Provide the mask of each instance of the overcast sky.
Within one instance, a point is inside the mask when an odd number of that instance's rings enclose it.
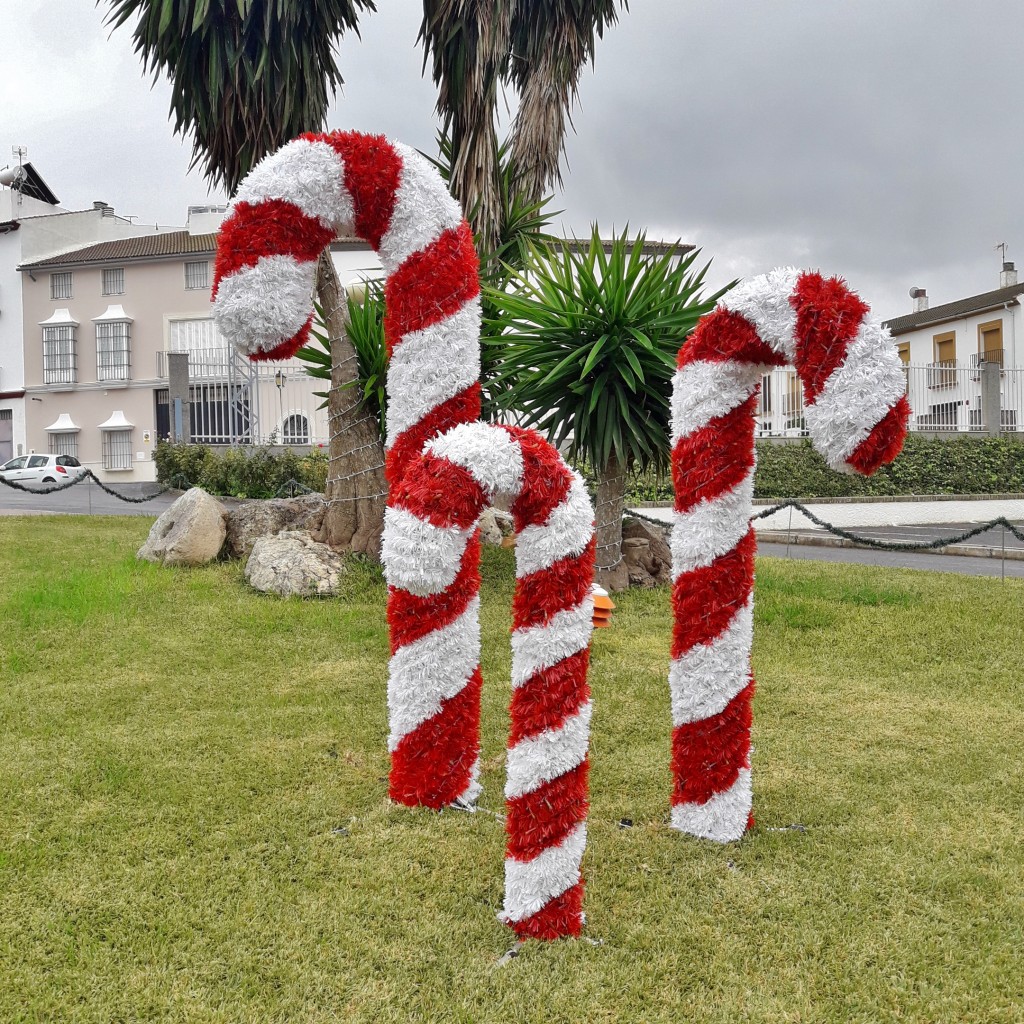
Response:
[[[911,311],[910,287],[925,286],[933,305],[997,287],[1001,256],[994,246],[1008,242],[1008,257],[1024,264],[1023,141],[1020,95],[1024,70],[1024,2],[1008,0],[632,0],[631,9],[599,45],[596,68],[584,75],[563,190],[556,203],[565,232],[587,233],[593,220],[607,233],[627,223],[656,237],[701,245],[715,284],[789,263],[843,275],[884,318]],[[110,34],[93,0],[5,0],[0,32],[0,167],[9,160],[10,146],[21,145],[66,208],[83,208],[100,199],[145,222],[182,224],[187,205],[206,201],[207,187],[198,172],[187,173],[191,145],[174,136],[168,116],[169,86],[143,77],[127,27]],[[379,13],[364,17],[361,41],[349,36],[339,47],[346,87],[332,107],[328,127],[378,131],[425,150],[432,149],[436,125],[433,85],[421,77],[421,55],[415,44],[421,6],[417,0],[378,0]]]

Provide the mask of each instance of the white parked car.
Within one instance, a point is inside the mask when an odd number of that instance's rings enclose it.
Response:
[[[65,455],[41,454],[33,454],[15,458],[0,466],[0,478],[11,481],[22,483],[36,482],[46,484],[53,484],[67,481],[81,475],[86,471],[77,458]]]

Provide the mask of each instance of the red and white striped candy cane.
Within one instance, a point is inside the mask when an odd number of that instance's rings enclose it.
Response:
[[[510,498],[519,539],[514,613],[512,730],[508,752],[506,894],[503,918],[520,935],[547,938],[578,934],[583,922],[580,862],[585,845],[590,701],[586,679],[592,618],[593,514],[582,482],[534,432],[479,423],[479,288],[471,232],[434,169],[414,151],[379,137],[351,133],[307,134],[261,162],[242,183],[219,237],[213,309],[221,330],[254,359],[286,358],[306,341],[312,320],[311,295],[318,255],[337,233],[356,233],[376,247],[387,275],[385,327],[389,349],[387,474],[391,490],[384,541],[392,646],[389,693],[392,798],[407,804],[472,804],[479,792],[479,540],[476,524],[484,505],[500,495]]]
[[[674,625],[670,685],[674,729],[672,823],[680,831],[722,842],[739,839],[752,822],[750,735],[754,684],[751,667],[755,535],[750,523],[755,457],[755,412],[762,375],[775,366],[793,364],[804,387],[806,425],[814,443],[833,469],[867,474],[896,457],[903,443],[909,411],[902,366],[889,334],[868,313],[868,307],[838,279],[784,268],[746,282],[729,293],[715,311],[705,316],[679,353],[672,403],[673,469],[675,508],[672,536]]]
[[[594,556],[593,511],[582,481],[537,432],[478,423],[460,426],[428,443],[421,458],[414,460],[393,492],[385,523],[383,553],[391,594],[388,611],[393,651],[389,680],[391,796],[404,803],[439,807],[457,802],[473,803],[478,795],[480,654],[477,521],[485,507],[499,497],[509,498],[517,536],[517,582],[513,605],[511,730],[507,760],[507,841],[504,919],[520,937],[552,938],[579,934],[583,923],[580,864],[586,840],[590,698],[587,676],[593,610],[592,587]]]

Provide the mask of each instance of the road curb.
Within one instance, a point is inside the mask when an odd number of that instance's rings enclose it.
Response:
[[[844,538],[829,536],[810,536],[806,534],[790,534],[785,531],[764,530],[757,532],[758,542],[807,546],[842,548],[855,548],[863,550],[878,550],[869,545],[856,543]],[[928,548],[898,552],[910,554],[920,553],[989,558],[1024,561],[1024,549],[993,547],[981,545],[959,544],[941,548]]]

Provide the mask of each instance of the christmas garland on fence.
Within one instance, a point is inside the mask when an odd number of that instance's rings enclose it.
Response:
[[[306,134],[260,162],[242,183],[219,235],[213,295],[214,314],[221,331],[253,359],[287,358],[306,342],[314,316],[311,298],[319,254],[338,233],[355,233],[376,248],[386,275],[384,325],[389,358],[386,474],[390,491],[383,548],[392,652],[388,690],[392,798],[406,804],[471,806],[479,791],[479,514],[498,493],[510,497],[519,540],[517,589],[514,606],[512,732],[509,743],[505,920],[519,935],[546,938],[578,934],[583,923],[580,863],[585,845],[590,704],[586,678],[592,617],[593,513],[584,488],[553,449],[533,432],[480,425],[479,269],[469,226],[434,167],[415,151],[377,136],[336,132]]]
[[[672,397],[672,463],[675,497],[672,536],[674,622],[669,676],[673,721],[672,768],[674,773],[671,824],[680,831],[722,842],[739,839],[752,823],[750,736],[754,682],[751,670],[755,536],[751,523],[755,453],[755,413],[762,376],[774,366],[794,365],[805,389],[807,425],[813,441],[833,469],[867,474],[896,457],[904,440],[909,413],[902,368],[888,332],[867,315],[869,308],[838,279],[783,268],[740,285],[703,319],[679,353]]]

